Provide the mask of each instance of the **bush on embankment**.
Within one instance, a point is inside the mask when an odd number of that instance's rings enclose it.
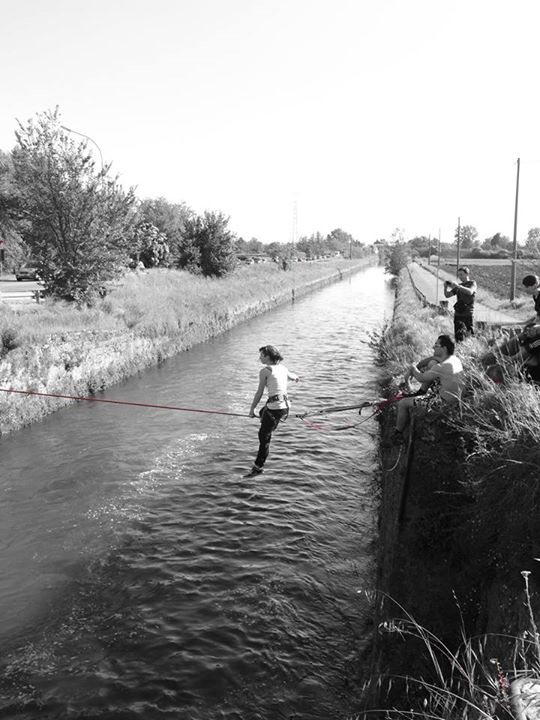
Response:
[[[154,269],[141,274],[132,273],[111,289],[108,295],[91,308],[79,308],[70,303],[47,301],[40,305],[11,308],[0,303],[0,387],[66,395],[87,396],[228,329],[243,320],[261,313],[376,261],[372,256],[351,261],[339,258],[323,263],[297,263],[286,273],[275,264],[242,266],[225,278],[205,278],[181,271]],[[66,404],[66,400],[4,393],[0,392],[0,435],[23,426]]]
[[[387,598],[379,620],[384,622],[376,638],[377,678],[386,688],[378,697],[390,707],[414,710],[418,717],[453,719],[468,717],[509,717],[505,683],[525,672],[540,672],[540,644],[535,622],[540,610],[540,422],[540,388],[522,380],[515,367],[507,366],[505,385],[495,385],[480,367],[479,358],[487,349],[487,338],[480,334],[457,346],[465,368],[466,386],[460,411],[417,411],[415,431],[408,469],[408,488],[402,524],[390,515],[389,504],[381,507],[381,535],[386,543],[393,543],[392,553],[383,548],[380,561],[391,567],[379,567],[379,589]],[[381,359],[386,371],[384,383],[389,396],[396,392],[404,370],[412,360],[429,355],[437,333],[450,331],[450,317],[421,308],[404,273],[399,284],[393,322],[380,343]],[[384,484],[395,483],[397,478],[388,471],[395,448],[382,449]],[[382,417],[383,430],[395,422],[395,410],[391,407]],[[523,577],[527,582],[527,602],[524,595]],[[398,710],[391,716],[411,716]],[[455,672],[459,662],[466,671]]]

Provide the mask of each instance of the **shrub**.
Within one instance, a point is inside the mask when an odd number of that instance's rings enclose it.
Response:
[[[394,245],[386,246],[384,250],[385,254],[385,271],[397,277],[402,269],[405,268],[410,260],[410,249],[408,245],[404,243],[396,242]]]
[[[6,327],[1,330],[0,339],[0,357],[3,357],[9,352],[19,346],[18,334],[16,330],[10,327]]]

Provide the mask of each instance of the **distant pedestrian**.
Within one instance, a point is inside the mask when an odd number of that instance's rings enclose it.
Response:
[[[463,266],[458,269],[457,275],[460,282],[445,281],[444,286],[444,295],[448,298],[455,295],[457,300],[454,306],[454,333],[456,342],[460,342],[464,340],[467,335],[474,335],[473,318],[475,296],[477,289],[476,282],[470,279],[470,271],[467,266]]]
[[[281,362],[283,358],[280,352],[273,345],[267,345],[259,348],[259,360],[264,365],[259,374],[259,385],[253,399],[249,413],[249,417],[255,417],[255,410],[266,388],[268,394],[267,401],[259,413],[261,423],[258,435],[259,441],[259,449],[253,467],[246,477],[253,477],[261,474],[268,456],[272,434],[277,428],[280,422],[284,421],[289,413],[289,404],[287,392],[288,379],[298,382],[298,376],[290,372]]]

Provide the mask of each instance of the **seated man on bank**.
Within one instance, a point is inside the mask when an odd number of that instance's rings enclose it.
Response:
[[[418,390],[413,392],[410,386],[410,382],[414,377],[412,373],[412,366],[405,371],[403,381],[400,385],[400,390],[402,390],[404,396],[408,397],[425,395],[431,384],[430,381],[423,382]],[[434,355],[421,359],[414,367],[421,373],[424,373],[439,362],[437,358]]]
[[[424,386],[430,388],[432,392],[428,394],[406,397],[397,403],[397,417],[395,435],[400,438],[408,424],[411,410],[418,405],[431,403],[433,398],[437,404],[444,402],[451,404],[457,404],[461,397],[463,382],[463,367],[460,359],[454,354],[455,344],[449,336],[443,334],[438,337],[433,347],[433,357],[427,359],[426,369],[422,372],[417,365],[413,365],[407,370],[405,377],[413,377]]]

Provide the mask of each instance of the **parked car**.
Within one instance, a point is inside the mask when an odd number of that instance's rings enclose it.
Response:
[[[38,280],[39,278],[36,265],[32,263],[26,263],[21,266],[15,273],[16,279],[17,281],[28,280]]]

